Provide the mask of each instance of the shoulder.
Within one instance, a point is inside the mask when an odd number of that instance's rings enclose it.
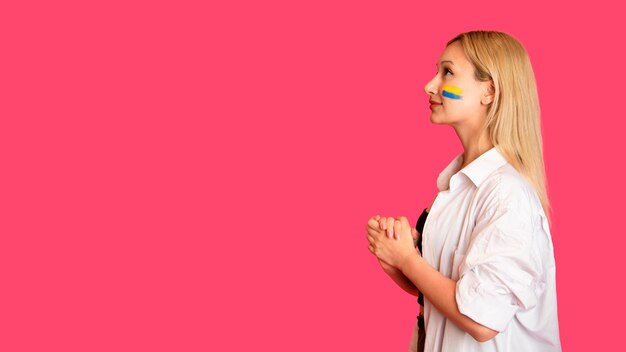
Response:
[[[510,164],[506,163],[498,168],[487,177],[478,189],[478,197],[482,199],[483,209],[493,215],[507,213],[521,220],[530,218],[535,219],[543,212],[540,201],[533,187],[527,179],[522,175]]]
[[[511,165],[507,163],[499,167],[490,174],[478,188],[476,197],[477,203],[473,213],[474,225],[472,232],[473,242],[468,259],[469,263],[476,263],[487,253],[497,252],[517,256],[519,260],[524,262],[541,272],[545,266],[554,266],[553,249],[549,225],[538,196],[530,182]]]

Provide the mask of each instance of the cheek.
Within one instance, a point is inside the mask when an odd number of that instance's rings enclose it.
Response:
[[[445,98],[452,100],[462,100],[463,96],[463,91],[461,88],[451,85],[445,85],[443,88],[442,92],[442,96]]]

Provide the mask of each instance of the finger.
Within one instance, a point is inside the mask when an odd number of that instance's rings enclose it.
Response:
[[[416,240],[418,238],[417,231],[415,228],[411,228],[411,233],[414,240]]]
[[[394,230],[394,224],[395,220],[393,217],[389,217],[388,219],[387,217],[387,235],[389,239],[393,238]]]
[[[371,253],[375,254],[374,250],[372,245],[369,245],[368,248]]]
[[[396,220],[394,223],[394,228],[395,238],[398,239],[399,239],[402,232],[402,224],[400,221]]]
[[[366,233],[367,231],[367,235],[372,237],[374,238],[378,238],[382,235],[384,235],[383,232],[377,229],[373,229],[368,227]]]
[[[367,239],[370,244],[373,244],[375,241],[374,236],[373,238],[370,234],[369,236],[368,234]]]
[[[407,217],[401,217],[400,219],[401,225],[402,231],[401,229],[402,234],[411,235],[415,240],[416,236],[416,232],[415,234],[412,232],[416,231],[414,227],[412,227]]]
[[[410,224],[407,217],[404,217],[404,216],[400,218],[400,221],[403,229],[410,230],[408,229],[413,229],[413,228]]]
[[[381,217],[379,220],[379,226],[380,230],[386,230],[387,228],[387,218],[385,217]]]
[[[379,221],[378,220],[380,219],[380,215],[376,214],[378,215],[371,216],[370,219],[371,220]]]
[[[374,219],[375,218],[370,218],[367,224],[369,228],[375,229],[379,229],[380,226],[378,220]]]

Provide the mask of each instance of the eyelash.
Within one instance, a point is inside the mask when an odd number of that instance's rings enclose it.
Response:
[[[444,76],[445,74],[445,73],[450,72],[448,73],[453,74],[453,72],[447,68],[444,68]]]

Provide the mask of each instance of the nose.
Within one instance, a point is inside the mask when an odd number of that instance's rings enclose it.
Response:
[[[436,81],[436,77],[434,78],[425,84],[424,89],[425,93],[429,95],[433,95],[437,94],[438,90],[437,82],[434,81]]]

